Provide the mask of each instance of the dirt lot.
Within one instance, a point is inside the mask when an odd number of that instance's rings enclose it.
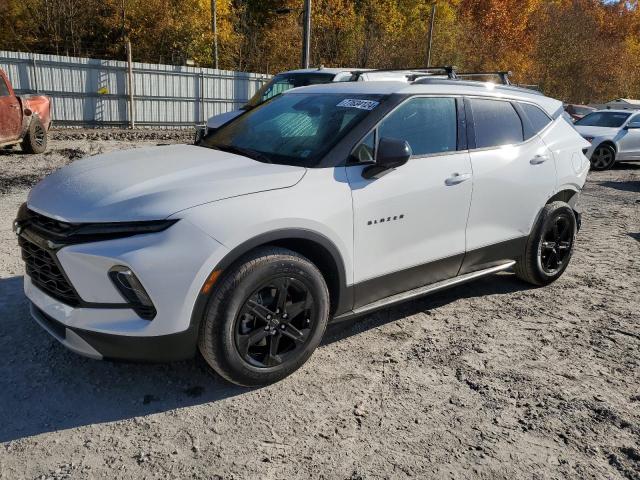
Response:
[[[300,371],[279,384],[256,390],[239,389],[209,375],[201,360],[164,365],[127,364],[87,360],[65,350],[30,319],[21,289],[23,269],[10,223],[32,184],[45,174],[71,160],[97,152],[186,139],[175,133],[144,134],[133,140],[118,133],[59,133],[48,154],[32,157],[14,153],[0,154],[0,479],[39,478],[376,479],[431,478],[640,478],[640,165],[627,164],[605,173],[591,173],[583,198],[584,220],[572,266],[554,286],[533,289],[506,273],[372,315],[357,322],[331,328],[324,344]]]

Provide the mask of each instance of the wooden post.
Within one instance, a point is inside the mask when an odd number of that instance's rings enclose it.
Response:
[[[129,120],[129,125],[131,129],[135,128],[135,112],[134,85],[133,76],[132,53],[131,43],[127,38],[126,45],[127,56],[128,70],[128,80]]]
[[[213,65],[216,70],[219,69],[218,45],[217,26],[217,11],[216,0],[211,0],[211,4],[212,30],[214,43],[213,46]]]

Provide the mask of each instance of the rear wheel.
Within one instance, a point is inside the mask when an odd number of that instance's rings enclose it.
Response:
[[[574,213],[570,206],[563,202],[558,201],[545,206],[534,229],[528,239],[524,256],[516,263],[515,270],[518,277],[532,284],[540,286],[549,284],[558,279],[566,269],[572,256],[577,228],[577,224]]]
[[[322,339],[329,316],[329,296],[326,284],[319,270],[306,258],[290,250],[276,247],[261,249],[251,254],[229,270],[215,287],[200,328],[199,347],[205,360],[219,374],[231,382],[245,386],[260,386],[278,381],[297,370],[311,355]]]
[[[26,153],[33,154],[37,154],[45,152],[48,142],[48,135],[46,130],[39,119],[34,116],[31,121],[26,135],[21,144],[22,150]]]
[[[600,171],[609,169],[615,163],[615,159],[616,153],[613,147],[609,145],[599,145],[594,151],[591,157],[591,168],[594,170]]]

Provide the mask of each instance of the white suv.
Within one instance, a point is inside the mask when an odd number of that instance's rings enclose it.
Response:
[[[571,257],[579,220],[576,204],[590,165],[582,150],[589,145],[562,117],[562,103],[524,89],[452,80],[424,79],[413,82],[354,82],[311,86],[292,90],[246,114],[205,138],[202,146],[167,146],[105,154],[78,161],[50,175],[32,190],[15,223],[26,266],[25,289],[34,319],[66,347],[87,356],[145,360],[176,360],[194,355],[198,348],[210,366],[228,380],[243,385],[264,385],[281,379],[301,366],[318,346],[329,321],[348,318],[512,267],[520,278],[537,285],[549,284],[563,273]]]

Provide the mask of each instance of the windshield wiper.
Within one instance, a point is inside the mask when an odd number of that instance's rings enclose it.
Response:
[[[257,151],[233,145],[221,145],[213,144],[212,148],[216,149],[230,153],[237,154],[259,161],[266,163],[272,163],[271,159],[265,155]]]

